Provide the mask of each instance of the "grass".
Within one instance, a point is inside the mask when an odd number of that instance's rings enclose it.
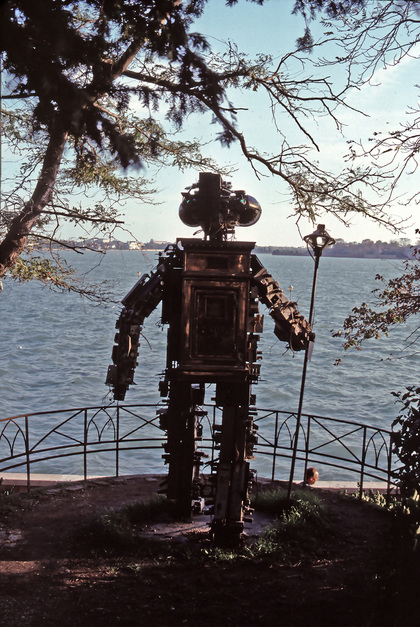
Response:
[[[14,492],[13,488],[8,489],[0,490],[0,514],[4,515],[12,512],[16,510],[19,504],[20,500],[20,495]]]
[[[189,616],[191,624],[205,624],[207,607],[214,609],[218,624],[235,625],[236,608],[250,621],[260,624],[278,624],[279,607],[292,610],[301,603],[300,588],[308,590],[306,578],[311,574],[316,576],[319,561],[329,561],[326,572],[338,572],[339,579],[318,579],[320,598],[327,609],[342,603],[359,617],[351,625],[405,627],[411,624],[420,584],[418,556],[400,533],[399,516],[384,509],[385,498],[376,494],[365,495],[366,504],[354,504],[355,511],[366,510],[368,520],[381,521],[382,516],[372,515],[368,508],[380,508],[395,524],[396,532],[389,535],[369,535],[375,560],[353,564],[347,553],[353,551],[353,543],[342,552],[335,553],[336,541],[341,539],[335,500],[324,506],[316,490],[295,489],[290,504],[283,489],[262,491],[253,498],[252,505],[257,510],[271,514],[273,522],[254,544],[248,543],[235,550],[213,546],[209,538],[188,543],[168,542],[141,533],[146,525],[173,518],[172,503],[162,496],[104,512],[88,527],[83,527],[82,545],[69,542],[76,569],[84,562],[87,573],[97,565],[98,585],[89,587],[89,595],[102,585],[107,595],[115,583],[120,591],[131,585],[140,592],[146,623],[182,625]],[[342,559],[347,560],[356,572],[349,581],[342,572]],[[314,605],[307,605],[310,617],[324,606],[318,608],[315,597]],[[173,623],[162,622],[163,611],[174,616]],[[352,586],[338,589],[337,582],[349,582]],[[351,521],[353,509],[350,503],[349,516]],[[285,624],[293,624],[288,615]],[[281,594],[293,595],[282,600]],[[358,619],[363,615],[367,617],[365,622]],[[107,575],[100,584],[105,569]],[[323,624],[315,619],[311,624]],[[363,531],[356,536],[363,539]],[[266,615],[272,619],[264,622]]]
[[[215,564],[231,562],[238,560],[262,560],[280,557],[289,561],[300,560],[307,554],[311,554],[317,545],[317,538],[328,529],[328,514],[314,493],[303,491],[292,495],[292,501],[288,502],[285,490],[262,491],[252,502],[254,509],[274,515],[274,521],[253,545],[244,544],[236,549],[224,549],[216,546],[207,538],[195,545],[164,542],[153,537],[145,537],[140,533],[148,523],[158,520],[170,520],[174,515],[172,503],[162,496],[153,497],[147,501],[131,504],[119,510],[110,510],[101,515],[83,534],[86,541],[91,542],[94,547],[109,550],[126,548],[135,549],[145,557],[157,561],[161,559],[170,560],[196,560]],[[136,570],[136,564],[131,567]]]
[[[97,548],[102,547],[107,549],[127,547],[131,547],[134,543],[139,544],[138,532],[142,530],[147,524],[159,517],[166,519],[173,517],[173,505],[162,495],[156,495],[148,500],[130,504],[119,510],[108,510],[100,516],[87,528],[83,530],[82,535],[86,541],[90,541]]]
[[[370,490],[362,493],[362,502],[368,507],[373,507],[378,510],[382,510],[384,514],[392,517],[393,525],[392,544],[382,546],[376,574],[367,584],[371,598],[376,600],[376,620],[375,625],[391,624],[400,626],[413,624],[413,607],[417,607],[417,601],[420,578],[419,553],[420,549],[420,504],[418,495],[414,494],[411,498],[402,498],[398,495],[387,498],[384,494]],[[359,494],[351,494],[355,499]]]
[[[407,546],[411,545],[413,551],[416,552],[420,551],[420,494],[416,491],[409,497],[401,497],[401,495],[391,495],[387,498],[385,494],[369,490],[363,492],[361,498],[362,502],[369,506],[383,511],[394,516],[394,524],[396,529],[397,535]],[[353,498],[359,498],[359,493],[352,493],[346,496]]]
[[[293,493],[289,503],[286,491],[281,489],[262,492],[253,499],[253,507],[257,510],[271,514],[275,516],[274,522],[267,529],[252,547],[248,549],[251,557],[280,556],[286,559],[300,559],[306,555],[310,555],[317,546],[318,539],[321,535],[325,534],[329,527],[328,512],[315,493],[308,491],[301,491]]]
[[[11,485],[11,486],[0,488],[0,514],[5,515],[9,513],[13,513],[16,509],[20,509],[27,503],[32,501],[36,498],[42,498],[42,490],[32,490],[30,494],[26,492],[19,492],[15,491],[15,486]],[[0,487],[1,485],[1,478],[0,480]]]

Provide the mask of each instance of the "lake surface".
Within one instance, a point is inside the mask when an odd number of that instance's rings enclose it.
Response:
[[[120,310],[120,305],[94,306],[73,293],[57,294],[35,283],[21,284],[6,281],[0,296],[2,322],[0,353],[1,419],[29,412],[108,404],[111,400],[104,382],[111,357],[116,319]],[[378,286],[375,276],[378,272],[387,277],[397,276],[402,271],[402,262],[391,260],[321,258],[315,307],[316,344],[307,374],[303,412],[350,420],[389,429],[400,408],[390,393],[418,383],[418,359],[407,350],[401,355],[400,351],[414,323],[394,329],[388,338],[369,342],[361,352],[343,354],[340,340],[331,336],[330,329],[339,329],[350,310],[364,301],[372,302],[371,290]],[[303,353],[292,354],[273,334],[273,322],[261,304],[261,313],[266,315],[260,347],[263,353],[261,380],[253,389],[257,396],[257,407],[297,411],[303,361]],[[105,280],[116,299],[120,300],[138,279],[138,275],[151,270],[157,262],[157,252],[111,251],[103,257],[89,252],[79,256],[67,254],[68,261],[82,273],[92,268],[85,279],[96,283]],[[136,384],[126,394],[126,403],[157,403],[160,399],[158,391],[159,376],[165,366],[166,330],[159,325],[160,310],[156,310],[146,321],[135,378]],[[309,257],[258,256],[289,297],[289,286],[293,285],[292,299],[297,301],[302,314],[308,317],[313,273],[313,260]],[[341,358],[341,366],[333,365]]]

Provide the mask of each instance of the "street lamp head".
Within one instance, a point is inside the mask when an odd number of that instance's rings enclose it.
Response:
[[[317,229],[310,235],[304,236],[303,238],[307,245],[310,245],[313,250],[316,257],[320,257],[324,249],[329,246],[334,244],[335,240],[329,235],[325,229],[325,225],[318,225]]]

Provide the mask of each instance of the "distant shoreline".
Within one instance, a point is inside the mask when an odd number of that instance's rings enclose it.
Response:
[[[322,256],[326,257],[356,259],[358,258],[363,259],[404,260],[411,259],[413,256],[411,250],[398,252],[399,253],[382,253],[364,254],[335,252],[334,249],[327,249]],[[306,248],[296,249],[267,250],[274,247],[263,247],[255,246],[253,252],[257,254],[267,254],[275,256],[285,256],[304,257],[308,256],[308,252]],[[148,253],[163,252],[164,249],[160,248],[147,248],[135,249],[113,248],[107,248],[103,249],[96,249],[105,252],[113,252],[111,251],[121,252],[122,250],[130,252],[139,252]]]
[[[389,242],[366,240],[360,243],[354,242],[348,243],[338,238],[335,244],[324,251],[324,257],[348,258],[409,260],[413,258],[413,248],[407,239]],[[57,249],[76,248],[99,252],[118,251],[138,251],[146,253],[162,252],[169,246],[173,246],[174,242],[159,241],[153,240],[144,243],[139,241],[123,242],[118,240],[100,239],[92,239],[84,241],[68,240],[63,242],[62,247],[58,244],[53,248]],[[293,256],[300,257],[307,256],[309,251],[304,247],[272,246],[263,246],[256,244],[254,250],[255,254],[270,254],[276,256]]]

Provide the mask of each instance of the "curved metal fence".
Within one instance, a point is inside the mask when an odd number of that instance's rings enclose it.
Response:
[[[161,473],[163,468],[162,454],[166,436],[159,426],[159,411],[164,409],[165,405],[110,405],[39,412],[0,419],[0,478],[4,473],[19,472],[24,474],[29,490],[33,473],[78,475],[85,479],[91,474],[98,476],[118,476],[132,474]],[[307,466],[314,465],[321,469],[333,469],[359,485],[360,495],[367,481],[380,482],[389,493],[397,464],[392,452],[392,433],[387,430],[350,421],[320,416],[304,414],[301,421],[296,458],[300,465],[302,474]],[[289,462],[292,458],[296,426],[296,413],[270,409],[257,409],[254,416],[254,423],[258,429],[258,442],[255,461],[259,473],[272,479],[288,479]],[[221,409],[213,405],[205,405],[202,414],[203,438],[201,445],[207,459],[203,468],[210,467],[217,457],[213,437],[214,425],[221,423]]]

